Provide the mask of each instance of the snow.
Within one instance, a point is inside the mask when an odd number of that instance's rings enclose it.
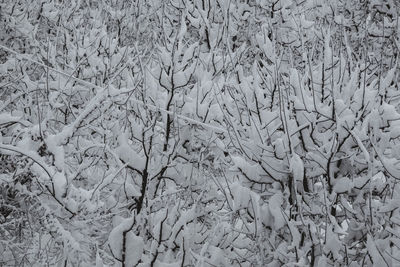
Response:
[[[78,204],[73,198],[69,197],[67,199],[66,205],[68,209],[72,212],[76,213],[78,210]]]
[[[372,236],[369,233],[367,236],[367,244],[366,244],[368,251],[369,254],[372,258],[374,265],[375,266],[388,266],[388,264],[387,264],[382,256],[382,252],[379,251]]]
[[[92,54],[87,57],[87,59],[89,64],[91,65],[92,69],[94,72],[99,71],[104,71],[106,68],[102,60],[94,54]],[[115,55],[111,58],[114,59]]]
[[[153,266],[156,267],[171,267],[180,266],[181,262],[177,262],[169,263],[162,262],[158,260],[155,261]],[[150,266],[150,262],[144,262],[146,263],[141,263],[138,265],[136,266],[141,267],[145,267]]]
[[[382,155],[379,156],[379,157],[383,166],[387,170],[390,175],[397,179],[400,179],[400,167],[395,166],[398,165],[399,162],[395,159],[391,158],[388,158]]]
[[[314,24],[314,22],[306,19],[305,15],[303,13],[300,18],[301,18],[301,26],[306,29],[307,29],[313,26]]]
[[[357,143],[364,155],[365,160],[369,165],[370,160],[370,156],[368,151],[365,147],[357,133],[355,131],[351,131],[352,136],[356,139]]]
[[[286,222],[284,217],[282,213],[283,196],[281,192],[278,191],[278,192],[273,195],[269,200],[269,205],[268,203],[270,214],[272,215],[273,219],[273,229],[277,231],[278,230],[286,225]]]
[[[375,189],[379,191],[382,191],[386,185],[387,183],[387,179],[383,172],[379,172],[373,176],[371,182],[371,186]]]
[[[330,42],[331,38],[330,36],[330,32],[329,29],[327,33],[326,34],[325,39],[324,43],[325,41],[324,53],[325,51],[324,60],[325,68],[329,68],[332,64],[332,50],[330,46]]]
[[[57,168],[59,171],[63,171],[64,169],[64,164],[65,160],[64,155],[64,150],[63,146],[59,145],[57,142],[57,138],[55,135],[51,135],[46,138],[46,144],[48,149],[54,156],[54,163]]]
[[[289,221],[288,223],[288,227],[289,227],[292,238],[292,246],[297,247],[299,247],[301,240],[301,236],[294,221]]]
[[[108,239],[108,243],[112,252],[118,259],[122,260],[123,248],[123,240],[124,232],[128,231],[125,236],[125,254],[126,266],[134,266],[138,263],[141,258],[144,247],[143,239],[141,237],[137,236],[130,230],[134,221],[134,218],[126,218],[117,226],[111,231]]]
[[[198,47],[198,43],[196,42],[192,44],[184,51],[184,54],[182,58],[182,65],[186,65],[188,62],[188,61],[192,59],[195,52],[196,47]]]
[[[381,109],[383,114],[380,115],[383,120],[398,120],[400,119],[400,115],[397,111],[395,107],[396,106],[391,105],[387,103],[383,102],[379,109]]]
[[[341,177],[343,178],[339,178],[335,179],[333,190],[337,193],[343,193],[348,192],[352,189],[354,185],[352,181],[347,177]]]
[[[354,210],[352,206],[346,198],[342,196],[341,198],[341,202],[344,208],[348,211],[354,214],[356,214],[358,213]]]
[[[96,263],[95,267],[101,267],[105,266],[103,264],[103,262],[101,258],[98,249],[96,252]]]
[[[137,236],[131,232],[128,232],[126,236],[126,252],[127,250],[126,259],[126,265],[129,266],[135,266],[140,260],[141,259],[144,247],[144,243],[142,238],[138,236]]]
[[[134,150],[129,143],[128,137],[128,133],[123,133],[119,135],[118,140],[119,145],[116,149],[116,152],[120,159],[131,166],[132,167],[139,170],[143,170],[145,167],[145,159]]]
[[[275,140],[273,144],[278,158],[284,158],[286,154],[287,150],[285,147],[285,144],[282,138],[279,138]]]
[[[228,266],[229,264],[228,260],[226,258],[225,251],[219,248],[214,246],[210,246],[209,250],[211,254],[210,261],[210,263],[214,265],[215,266]]]
[[[251,199],[251,191],[247,187],[243,187],[239,182],[236,182],[231,185],[230,186],[230,190],[232,194],[234,202],[233,203],[233,210],[235,211],[248,207],[249,203]]]
[[[330,251],[336,260],[340,259],[341,255],[340,256],[341,243],[337,235],[337,234],[332,231],[332,225],[328,225],[326,235],[326,241],[325,245],[323,249],[326,254],[328,254]]]
[[[274,56],[275,58],[274,52],[274,48],[273,44],[270,39],[266,36],[259,34],[257,34],[256,37],[257,43],[259,46],[263,51],[268,58],[272,61],[274,61]]]
[[[141,195],[140,190],[140,189],[131,183],[127,183],[129,184],[125,184],[125,190],[128,198],[129,197],[139,197]]]
[[[12,114],[6,113],[1,113],[0,116],[0,125],[5,124],[6,124],[14,122],[19,122],[21,119],[22,118],[15,116],[10,115]]]
[[[12,253],[1,253],[11,243],[20,252],[27,246],[26,261],[45,266],[59,263],[74,266],[118,266],[123,257],[125,266],[258,266],[309,266],[313,251],[316,266],[395,265],[394,260],[399,254],[400,186],[400,96],[398,90],[398,62],[396,55],[399,42],[394,38],[375,37],[370,34],[391,36],[398,31],[395,5],[389,0],[383,5],[377,0],[364,7],[342,0],[343,8],[330,8],[327,0],[278,1],[272,10],[270,1],[188,1],[165,4],[160,1],[150,1],[144,5],[127,5],[118,1],[74,1],[68,6],[55,1],[14,3],[4,0],[4,15],[0,57],[0,190],[1,205],[14,208],[10,216],[0,207],[0,223],[7,235],[0,242],[0,252],[5,262],[16,265]],[[165,140],[167,104],[172,118],[169,140]],[[143,197],[143,209],[139,212],[135,202]],[[357,23],[362,34],[350,25]],[[145,169],[149,179],[142,182]],[[145,194],[141,195],[141,186],[145,186]],[[332,0],[333,7],[340,1]]]
[[[257,164],[252,164],[246,161],[243,157],[237,156],[231,156],[233,162],[235,167],[233,168],[241,172],[244,172],[247,176],[256,181],[260,179],[260,174],[263,172]]]
[[[294,153],[293,154],[290,160],[290,168],[292,173],[295,180],[296,181],[303,181],[304,175],[304,167],[303,162],[298,154]]]
[[[61,200],[64,196],[66,192],[67,188],[67,180],[65,176],[62,172],[56,172],[56,173],[53,177],[53,183],[55,192],[54,192],[56,197]]]
[[[67,143],[68,139],[72,137],[72,136],[79,126],[82,121],[96,108],[98,107],[103,100],[106,95],[107,91],[106,89],[102,88],[101,87],[101,91],[98,92],[95,97],[93,97],[85,107],[85,109],[81,112],[80,112],[78,117],[70,124],[66,125],[54,138],[55,138],[54,143],[58,145],[64,144]]]
[[[396,67],[398,66],[394,67],[388,71],[385,77],[381,82],[381,88],[383,91],[388,90],[388,88],[392,82],[397,69],[399,69]]]
[[[379,207],[379,212],[389,212],[397,209],[400,208],[400,198],[395,198],[390,200],[384,205]]]
[[[180,29],[179,33],[177,37],[177,39],[180,41],[178,42],[182,42],[182,40],[185,34],[186,34],[187,28],[185,18],[185,16],[182,16],[181,18]]]

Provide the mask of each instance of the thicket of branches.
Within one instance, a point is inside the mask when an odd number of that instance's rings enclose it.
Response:
[[[119,1],[114,0],[28,1],[5,1],[0,2],[0,266],[397,266],[400,262],[400,152],[400,127],[398,75],[399,29],[399,1],[364,0],[246,1],[217,0]]]

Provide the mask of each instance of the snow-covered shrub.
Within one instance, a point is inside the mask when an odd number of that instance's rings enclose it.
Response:
[[[393,2],[351,0],[347,1],[201,1],[56,1],[3,1],[0,5],[0,132],[0,265],[129,266],[357,266],[396,265],[399,260],[399,188],[397,182],[400,178],[398,68],[398,13]]]

